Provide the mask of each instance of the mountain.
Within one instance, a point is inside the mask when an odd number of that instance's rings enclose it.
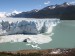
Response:
[[[9,17],[12,15],[15,15],[20,13],[22,12],[18,11],[15,10],[9,13],[5,12],[0,12],[0,18],[4,18]]]
[[[59,5],[55,4],[57,5],[51,5],[39,10],[35,9],[30,11],[24,12],[19,13],[19,14],[12,15],[9,17],[13,17],[26,18],[60,18],[62,20],[74,20],[75,18],[75,5],[70,4],[66,2],[64,3]]]

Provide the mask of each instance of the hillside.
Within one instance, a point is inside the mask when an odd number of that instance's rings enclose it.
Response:
[[[25,12],[21,12],[21,13],[15,15],[11,15],[10,17],[23,18],[60,18],[62,20],[74,20],[75,18],[75,5],[70,4],[65,2],[65,3],[59,5],[55,4],[57,5],[51,5],[39,10],[35,9],[30,11]]]

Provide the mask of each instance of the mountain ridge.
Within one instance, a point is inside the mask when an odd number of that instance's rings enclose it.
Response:
[[[23,18],[60,18],[62,20],[75,20],[75,15],[74,17],[75,13],[75,5],[70,4],[66,2],[64,3],[59,5],[55,4],[57,5],[52,5],[45,7],[44,8],[39,10],[35,9],[30,11],[24,12],[18,13],[20,14],[11,15],[10,17]]]

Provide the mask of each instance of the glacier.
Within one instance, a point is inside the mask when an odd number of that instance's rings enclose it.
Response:
[[[58,19],[46,19],[48,18],[44,19],[36,19],[22,18],[1,18],[0,21],[0,43],[5,43],[10,42],[11,43],[20,42],[24,42],[24,40],[27,40],[27,44],[26,45],[30,46],[36,49],[42,49],[39,47],[39,43],[40,44],[48,43],[52,41],[52,40],[51,36],[55,33],[52,32],[54,27],[59,23],[60,23],[60,20]]]
[[[53,27],[57,25],[58,22],[59,24],[59,19],[32,19],[34,20],[30,19],[26,20],[28,19],[20,20],[17,19],[16,21],[15,21],[11,19],[12,20],[7,20],[3,19],[1,20],[0,21],[0,35],[7,35],[20,34],[35,34],[48,33],[52,32]],[[10,19],[10,18],[9,17],[9,19]],[[12,21],[12,22],[11,23],[11,21]]]

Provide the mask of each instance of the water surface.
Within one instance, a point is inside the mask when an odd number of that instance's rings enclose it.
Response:
[[[53,33],[55,34],[51,37],[52,39],[52,41],[48,43],[44,44],[39,44],[39,46],[41,49],[45,49],[56,48],[75,48],[75,20],[71,21],[66,20],[64,21],[65,20],[61,21],[58,25],[53,28]],[[0,46],[0,51],[13,51],[18,50],[31,49],[36,49],[31,47],[32,46],[25,45],[28,44],[24,42],[21,42],[17,43],[1,43]]]

